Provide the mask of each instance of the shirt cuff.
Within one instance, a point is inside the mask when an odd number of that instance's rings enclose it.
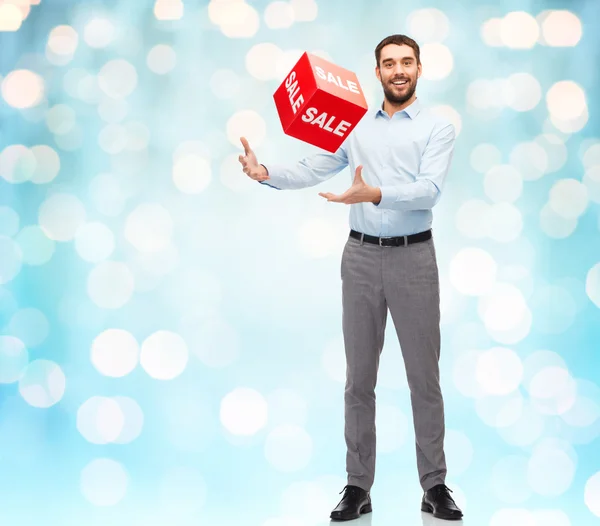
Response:
[[[277,184],[278,175],[277,170],[277,166],[273,165],[269,167],[263,164],[261,165],[266,168],[269,179],[263,181],[259,181],[259,183],[273,188],[278,190],[282,190]],[[281,180],[281,176],[279,179]]]
[[[397,201],[398,195],[398,191],[397,187],[391,186],[380,186],[381,195],[381,199],[379,203],[374,206],[381,208],[389,208]]]

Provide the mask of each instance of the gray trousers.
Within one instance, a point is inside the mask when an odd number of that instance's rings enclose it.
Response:
[[[416,441],[417,466],[421,485],[425,491],[437,484],[445,483],[446,465],[443,445],[445,432],[444,407],[439,380],[440,328],[439,277],[433,238],[427,241],[398,247],[382,247],[349,237],[344,249],[341,264],[343,323],[343,332],[347,367],[345,393],[345,439],[347,447],[346,466],[349,483],[369,491],[374,481],[376,457],[376,428],[375,423],[376,401],[375,390],[380,357],[383,347],[388,307],[396,330],[403,356],[410,393]]]

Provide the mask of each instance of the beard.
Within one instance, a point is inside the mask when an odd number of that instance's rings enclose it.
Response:
[[[382,82],[382,85],[385,97],[390,103],[399,105],[403,104],[409,100],[414,94],[416,90],[417,84],[417,78],[413,79],[406,79],[408,80],[405,91],[399,94],[394,91],[394,86],[390,83],[394,80],[404,80],[402,79],[391,79],[385,83]]]

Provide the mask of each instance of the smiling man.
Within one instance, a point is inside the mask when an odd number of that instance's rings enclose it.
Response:
[[[418,43],[404,35],[393,35],[384,39],[375,49],[376,66],[375,73],[383,88],[383,102],[380,107],[369,111],[335,153],[318,153],[307,157],[292,166],[260,165],[246,138],[241,139],[245,152],[239,159],[245,173],[254,180],[281,190],[314,186],[332,177],[348,165],[354,174],[352,186],[343,194],[319,193],[328,201],[350,205],[350,233],[343,252],[341,266],[343,318],[342,323],[347,367],[345,391],[345,427],[347,484],[343,497],[331,514],[333,520],[350,520],[372,511],[370,491],[374,481],[376,456],[375,389],[388,311],[391,315],[402,351],[410,391],[416,442],[417,467],[423,494],[421,510],[442,519],[459,520],[462,516],[445,483],[446,475],[444,406],[439,377],[440,333],[439,276],[432,230],[432,208],[439,201],[452,158],[455,138],[454,125],[424,109],[415,95],[422,68]]]

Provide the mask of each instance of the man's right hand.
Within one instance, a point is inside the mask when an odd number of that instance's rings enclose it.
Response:
[[[243,167],[243,172],[247,174],[252,179],[261,182],[269,179],[268,173],[265,167],[260,164],[258,164],[256,156],[250,147],[247,138],[241,137],[241,142],[245,150],[244,155],[239,155],[239,160]]]

